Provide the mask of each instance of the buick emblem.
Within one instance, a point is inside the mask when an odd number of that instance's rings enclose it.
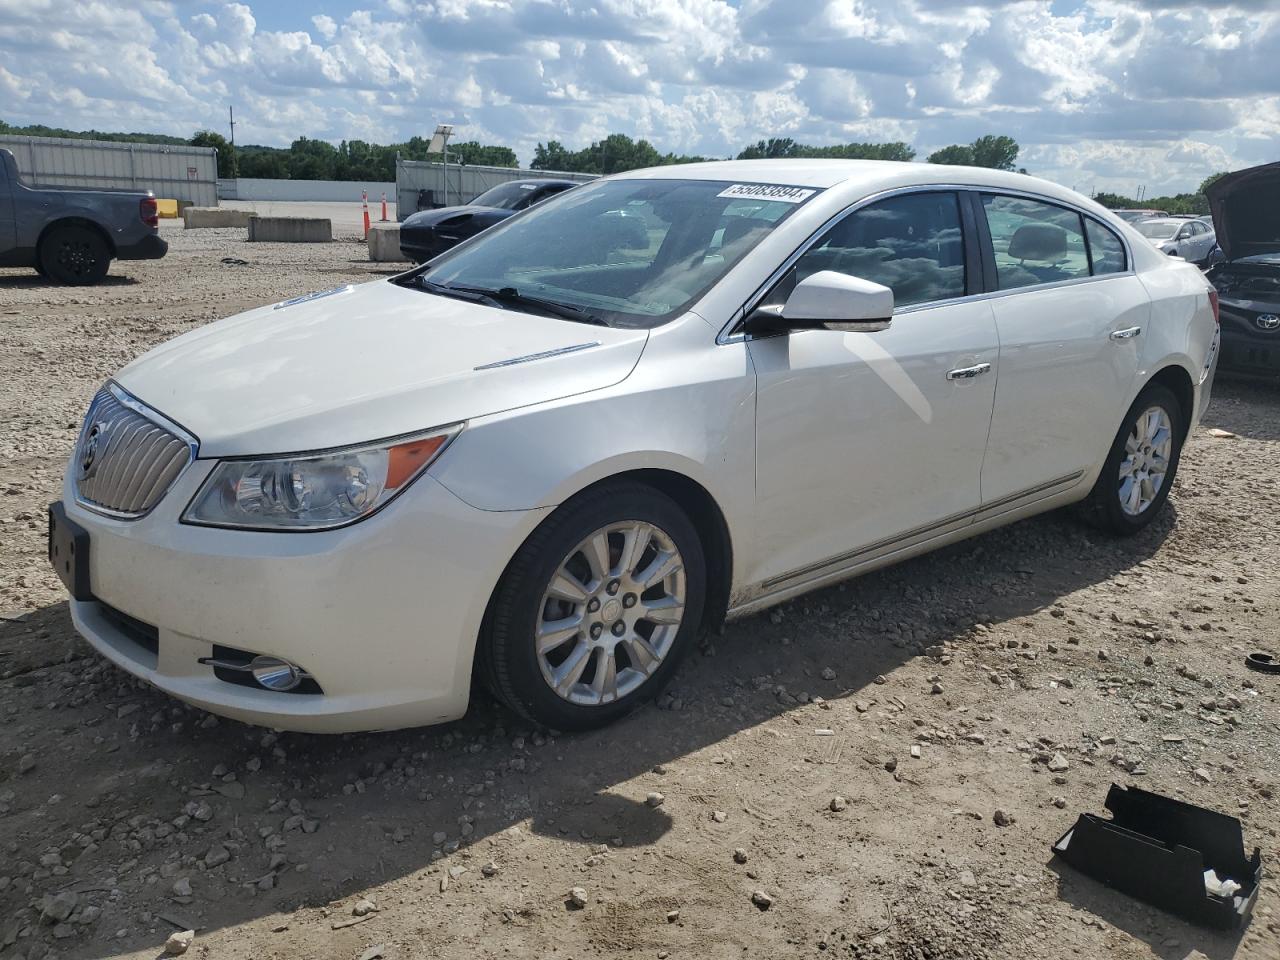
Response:
[[[1264,330],[1274,330],[1280,327],[1280,316],[1273,314],[1260,314],[1255,317],[1255,322],[1258,327]]]
[[[99,422],[93,425],[88,432],[82,445],[78,469],[78,480],[83,481],[92,476],[96,465],[99,444],[106,428],[105,423]]]

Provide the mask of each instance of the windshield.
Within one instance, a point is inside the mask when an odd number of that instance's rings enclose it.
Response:
[[[474,205],[511,210],[515,209],[524,202],[539,188],[539,184],[524,182],[508,182],[492,188],[475,198],[470,205]]]
[[[1134,225],[1147,239],[1168,239],[1173,237],[1183,224],[1179,222],[1145,221]]]
[[[619,179],[589,183],[540,204],[482,234],[480,238],[438,258],[415,277],[436,292],[448,287],[504,292],[504,303],[519,309],[515,295],[570,307],[613,326],[653,327],[683,312],[793,211],[819,191],[807,188],[674,179]]]

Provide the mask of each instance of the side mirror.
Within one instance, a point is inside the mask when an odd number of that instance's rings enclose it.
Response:
[[[894,297],[891,288],[863,279],[834,271],[819,271],[798,282],[781,308],[762,308],[759,323],[776,331],[780,327],[791,329],[824,329],[843,332],[877,332],[889,328],[894,307]]]

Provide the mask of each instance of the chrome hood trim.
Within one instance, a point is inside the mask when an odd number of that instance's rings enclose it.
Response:
[[[563,355],[580,351],[600,346],[600,341],[593,341],[515,357],[473,367],[474,371],[480,371],[510,366]]]

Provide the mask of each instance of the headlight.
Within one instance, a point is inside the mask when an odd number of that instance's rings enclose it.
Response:
[[[220,461],[201,487],[182,517],[183,522],[210,526],[265,529],[318,530],[344,526],[371,515],[410,485],[440,454],[461,429],[460,424],[405,441],[278,458]]]

